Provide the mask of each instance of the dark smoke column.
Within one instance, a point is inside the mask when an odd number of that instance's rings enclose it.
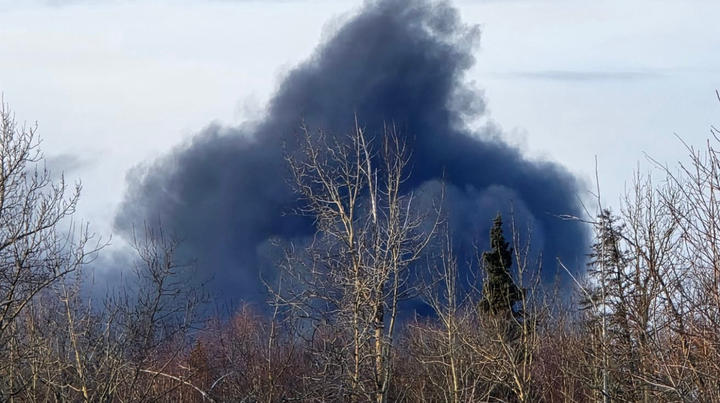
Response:
[[[576,179],[558,164],[526,160],[518,150],[501,141],[502,134],[472,133],[463,122],[469,117],[479,117],[485,110],[484,98],[463,86],[464,75],[474,62],[472,48],[479,36],[476,28],[463,25],[456,10],[444,2],[394,0],[370,2],[357,15],[321,44],[311,57],[288,74],[271,100],[266,117],[249,128],[209,127],[165,157],[129,173],[129,190],[114,222],[118,232],[127,235],[133,223],[160,222],[185,237],[185,253],[196,258],[201,268],[215,277],[213,284],[235,299],[262,300],[263,287],[259,280],[259,270],[272,274],[273,250],[269,238],[300,239],[314,232],[309,221],[285,214],[296,200],[285,180],[287,172],[283,165],[282,141],[298,129],[302,118],[310,126],[342,133],[351,129],[355,112],[369,133],[381,134],[384,122],[393,122],[413,152],[413,173],[406,190],[432,195],[444,178],[448,189],[447,208],[452,213],[452,229],[458,239],[466,240],[486,234],[496,213],[509,211],[511,200],[518,220],[532,219],[534,223],[533,240],[536,251],[542,249],[547,266],[554,268],[555,256],[574,266],[584,261],[587,236],[577,224],[560,221],[553,214],[579,214]]]

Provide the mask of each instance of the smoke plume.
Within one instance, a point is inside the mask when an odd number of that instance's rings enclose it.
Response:
[[[512,202],[518,220],[532,219],[534,250],[542,250],[548,265],[558,257],[574,264],[583,260],[587,238],[580,226],[557,219],[554,214],[579,214],[576,179],[556,163],[530,160],[502,140],[502,134],[489,128],[480,133],[470,131],[466,122],[483,115],[486,106],[482,95],[465,84],[465,74],[474,62],[473,49],[479,35],[477,28],[462,24],[457,11],[445,2],[386,0],[370,2],[321,44],[309,59],[292,70],[283,80],[260,121],[234,128],[210,126],[163,158],[135,169],[128,174],[129,189],[114,222],[119,233],[128,235],[133,222],[161,223],[185,237],[184,253],[196,257],[199,267],[214,278],[212,283],[228,297],[250,300],[260,300],[264,289],[257,273],[264,268],[271,269],[271,238],[293,239],[313,233],[312,222],[286,213],[297,199],[286,182],[287,172],[283,159],[282,141],[298,129],[302,119],[308,126],[343,133],[352,129],[355,113],[368,133],[381,134],[384,122],[393,122],[413,153],[412,174],[406,189],[431,193],[444,181],[447,189],[446,208],[451,212],[451,230],[460,239],[485,237],[496,213],[508,211]]]

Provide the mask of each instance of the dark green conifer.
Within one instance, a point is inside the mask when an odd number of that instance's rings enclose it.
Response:
[[[522,299],[522,291],[515,283],[510,274],[509,269],[512,265],[512,255],[513,251],[509,244],[504,238],[502,226],[502,218],[499,213],[494,222],[494,224],[490,232],[490,238],[491,250],[482,254],[483,258],[484,268],[486,272],[486,278],[483,285],[483,297],[480,306],[481,310],[486,313],[497,314],[514,314],[513,305]]]

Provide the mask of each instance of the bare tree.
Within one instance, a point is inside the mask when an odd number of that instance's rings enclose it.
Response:
[[[68,235],[59,230],[59,225],[74,213],[80,194],[80,184],[76,184],[74,190],[69,189],[62,176],[57,183],[52,181],[50,173],[44,165],[44,156],[39,148],[40,142],[37,136],[37,127],[18,126],[10,109],[3,99],[0,103],[0,358],[0,379],[0,400],[12,400],[34,380],[33,376],[27,377],[18,373],[16,363],[23,362],[19,320],[25,310],[29,308],[33,300],[54,283],[75,270],[84,263],[85,253],[83,249],[89,238],[72,239],[72,230]]]
[[[418,260],[435,233],[440,217],[417,211],[414,193],[403,193],[403,184],[408,176],[409,153],[391,125],[387,127],[378,140],[370,138],[357,123],[354,132],[344,137],[334,137],[322,131],[313,132],[303,127],[295,150],[286,156],[293,178],[292,184],[305,204],[298,212],[315,218],[317,233],[307,247],[292,250],[282,268],[294,282],[293,287],[286,287],[279,302],[295,310],[294,314],[306,318],[311,329],[305,331],[316,353],[318,376],[323,388],[335,394],[334,399],[386,402],[391,379],[393,348],[401,300],[417,295],[417,291],[409,281],[411,267]]]
[[[703,150],[698,150],[686,144],[690,159],[690,164],[680,164],[678,171],[673,171],[664,165],[656,164],[666,173],[667,189],[659,194],[667,209],[676,233],[673,244],[678,252],[666,274],[660,277],[670,329],[661,333],[662,339],[678,344],[680,348],[661,357],[664,374],[662,385],[684,400],[713,401],[719,399],[720,355],[720,313],[720,202],[717,193],[720,188],[720,160],[716,147],[720,134],[717,128],[711,127],[712,138]]]
[[[433,310],[434,318],[416,319],[408,324],[404,340],[406,354],[419,364],[417,371],[423,384],[410,389],[408,393],[415,401],[440,401],[456,403],[487,400],[489,393],[480,374],[487,371],[493,364],[487,357],[475,354],[466,342],[470,335],[478,332],[477,308],[480,297],[476,287],[466,284],[460,274],[457,257],[449,230],[445,227],[438,255],[429,258],[428,272],[423,289],[423,300]],[[468,262],[468,266],[473,267],[472,262]]]
[[[14,364],[25,374],[27,386],[22,395],[22,401],[37,402],[53,401],[112,402],[116,401],[145,402],[163,399],[173,400],[181,390],[192,389],[192,394],[208,395],[203,386],[192,383],[197,371],[183,369],[182,365],[190,351],[192,331],[197,323],[195,317],[203,296],[202,292],[186,286],[191,268],[177,262],[174,256],[177,242],[163,234],[148,229],[144,236],[134,243],[140,260],[126,280],[134,281],[119,284],[102,299],[93,296],[88,277],[84,275],[78,260],[76,272],[55,282],[41,295],[36,296],[27,315],[23,315],[22,334],[32,342],[32,352],[26,360],[15,360]],[[41,350],[43,357],[36,356]]]

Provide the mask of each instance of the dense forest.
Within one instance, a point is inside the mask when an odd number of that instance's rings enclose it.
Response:
[[[36,128],[18,125],[6,103],[2,105],[0,133],[0,402],[666,402],[719,402],[720,394],[720,160],[712,138],[701,151],[688,145],[689,162],[671,168],[653,160],[652,176],[638,173],[616,212],[605,206],[598,192],[585,217],[557,217],[585,226],[592,235],[585,268],[534,253],[529,241],[532,223],[518,221],[513,214],[496,217],[487,241],[459,251],[448,228],[442,190],[430,206],[401,189],[412,172],[411,151],[389,124],[382,136],[368,136],[359,124],[348,135],[338,136],[305,127],[292,138],[296,145],[284,155],[290,183],[301,203],[294,213],[312,219],[317,233],[303,243],[276,242],[279,256],[274,277],[263,278],[268,302],[263,306],[246,304],[226,314],[210,308],[214,297],[202,288],[188,287],[196,266],[177,255],[183,243],[158,227],[136,223],[135,262],[111,288],[94,284],[97,258],[106,245],[74,216],[81,189],[51,175],[45,167]],[[557,267],[540,267],[553,260]],[[422,305],[423,315],[413,308]]]

